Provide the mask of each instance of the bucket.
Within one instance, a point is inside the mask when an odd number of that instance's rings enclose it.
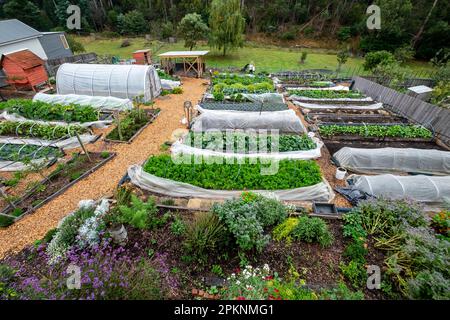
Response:
[[[125,247],[126,244],[128,239],[127,232],[124,226],[122,225],[121,225],[114,228],[111,228],[109,231],[114,242],[115,243]]]
[[[335,176],[337,180],[344,180],[345,177],[347,173],[347,170],[341,167],[339,167],[336,169],[336,173]]]

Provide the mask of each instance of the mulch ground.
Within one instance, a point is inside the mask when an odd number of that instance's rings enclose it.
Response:
[[[26,246],[43,237],[47,231],[57,226],[58,222],[69,213],[75,210],[79,201],[85,199],[96,199],[111,194],[130,165],[144,162],[150,155],[160,153],[160,145],[169,140],[176,129],[185,127],[180,123],[184,113],[183,105],[184,101],[190,101],[195,105],[201,98],[206,88],[207,81],[203,79],[183,78],[183,93],[157,98],[154,107],[162,110],[155,122],[150,125],[130,144],[119,144],[107,143],[102,140],[88,146],[89,151],[96,152],[105,151],[116,152],[117,156],[111,161],[89,176],[76,184],[59,196],[30,215],[25,217],[8,228],[0,229],[0,258],[4,257],[7,252],[18,252]],[[95,133],[106,133],[114,128],[109,128],[105,130],[99,130]]]

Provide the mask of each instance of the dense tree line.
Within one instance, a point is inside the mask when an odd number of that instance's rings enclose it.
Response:
[[[446,0],[289,0],[239,0],[242,13],[245,20],[245,33],[265,33],[284,40],[293,40],[300,37],[335,37],[343,41],[354,40],[363,52],[382,50],[392,51],[404,47],[412,47],[417,58],[431,59],[441,47],[450,52],[450,2]],[[0,18],[17,18],[41,30],[60,29],[65,27],[66,9],[69,4],[78,4],[82,9],[82,32],[105,32],[127,34],[137,34],[152,33],[164,37],[174,35],[180,22],[186,14],[197,13],[207,25],[210,20],[211,6],[212,0],[4,0],[0,10]],[[368,30],[366,26],[366,8],[373,3],[381,7],[381,30]]]

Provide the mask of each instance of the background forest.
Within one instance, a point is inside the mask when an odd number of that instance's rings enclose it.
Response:
[[[245,22],[245,35],[250,36],[261,35],[265,37],[287,42],[299,39],[333,39],[350,43],[352,48],[364,53],[372,51],[387,50],[393,52],[400,47],[412,47],[415,58],[428,60],[438,53],[443,56],[449,51],[450,37],[450,2],[445,0],[378,0],[374,1],[346,0],[239,0]],[[176,36],[181,19],[188,13],[198,13],[206,24],[210,19],[211,0],[24,0],[1,0],[0,18],[17,18],[41,31],[60,30],[64,28],[67,15],[66,9],[69,4],[76,4],[81,7],[82,17],[82,29],[77,33],[84,34],[92,32],[105,32],[111,35],[136,35],[151,34],[160,38]],[[373,3],[381,7],[382,22],[381,31],[369,31],[366,26],[366,8]]]

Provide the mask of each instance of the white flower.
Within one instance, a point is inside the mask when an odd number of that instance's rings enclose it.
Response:
[[[270,271],[270,268],[268,264],[264,264],[263,269],[263,270],[267,272]]]
[[[241,283],[238,279],[235,284],[237,285],[241,285],[239,284]]]

